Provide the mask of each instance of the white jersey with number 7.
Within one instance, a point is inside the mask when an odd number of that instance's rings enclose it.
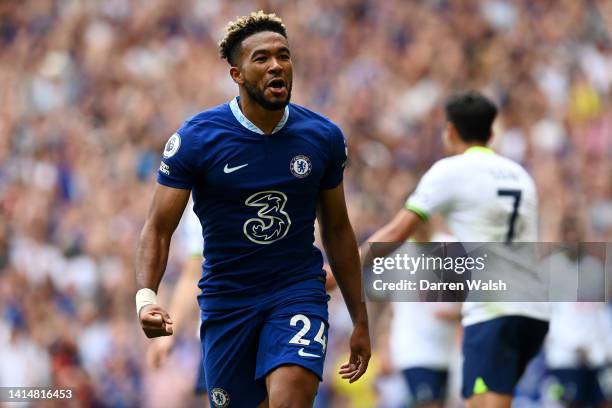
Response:
[[[534,181],[524,168],[515,162],[499,155],[485,147],[471,147],[462,154],[449,157],[438,161],[423,176],[416,189],[406,202],[406,208],[417,213],[423,220],[435,213],[442,213],[451,232],[462,242],[538,242],[538,205],[537,192]],[[550,312],[548,303],[495,302],[497,303],[464,303],[463,308],[463,325],[469,325],[508,315],[518,315],[548,320]]]

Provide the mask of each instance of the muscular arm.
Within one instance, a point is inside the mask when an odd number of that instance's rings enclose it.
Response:
[[[349,362],[341,367],[340,374],[352,383],[361,377],[366,370],[371,353],[369,335],[367,312],[363,296],[360,265],[357,245],[354,233],[348,217],[342,183],[333,189],[321,190],[318,205],[318,217],[322,241],[334,275],[345,301],[354,326],[350,344],[351,352]]]
[[[422,222],[421,218],[413,212],[403,208],[390,222],[377,231],[364,242],[360,248],[360,254],[363,267],[372,265],[373,258],[385,256],[392,252],[404,243],[415,231]],[[396,245],[385,245],[382,247],[372,248],[371,243],[387,243]]]
[[[136,260],[136,279],[138,288],[149,288],[156,292],[166,267],[171,237],[179,222],[190,195],[190,190],[172,188],[157,184],[146,221],[141,233],[138,246]]]
[[[330,190],[322,190],[319,200],[318,213],[322,241],[332,270],[338,286],[341,291],[353,322],[355,324],[362,322],[367,322],[367,313],[362,296],[361,273],[357,245],[354,233],[348,217],[342,183],[337,187]]]
[[[136,258],[136,282],[139,289],[147,288],[157,293],[158,288],[166,267],[171,237],[181,217],[188,200],[190,191],[157,185],[146,222],[141,233]],[[138,310],[141,325],[147,337],[167,336],[172,334],[172,321],[167,312],[155,303],[154,299],[149,299],[149,303]]]

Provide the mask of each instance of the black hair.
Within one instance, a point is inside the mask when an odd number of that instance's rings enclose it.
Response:
[[[260,10],[249,15],[240,17],[233,22],[229,22],[225,30],[226,32],[225,37],[219,42],[219,53],[222,58],[227,60],[230,65],[234,66],[236,65],[242,41],[250,36],[259,32],[266,31],[275,32],[287,38],[286,29],[281,19],[273,13],[267,14]]]
[[[471,143],[476,142],[486,144],[489,140],[492,134],[492,125],[497,114],[497,109],[493,102],[478,92],[470,91],[450,97],[445,104],[445,112],[448,121],[452,123],[457,130],[461,139],[465,142]]]

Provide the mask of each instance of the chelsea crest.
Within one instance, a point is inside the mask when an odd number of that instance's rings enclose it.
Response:
[[[214,387],[210,392],[211,400],[216,408],[225,408],[229,406],[230,398],[227,392],[220,388]]]
[[[290,162],[290,170],[293,175],[298,178],[303,178],[307,177],[310,173],[312,168],[312,164],[310,159],[304,155],[299,155],[292,158]]]

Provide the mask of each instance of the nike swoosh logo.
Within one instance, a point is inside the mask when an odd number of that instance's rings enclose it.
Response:
[[[239,165],[241,166],[232,167],[230,168],[227,163],[224,168],[224,173],[228,174],[238,170],[247,166],[248,166],[248,162],[247,164]]]
[[[314,357],[319,358],[322,356],[314,354],[313,354],[306,352],[305,352],[303,348],[300,348],[298,352],[298,355],[302,357]]]

